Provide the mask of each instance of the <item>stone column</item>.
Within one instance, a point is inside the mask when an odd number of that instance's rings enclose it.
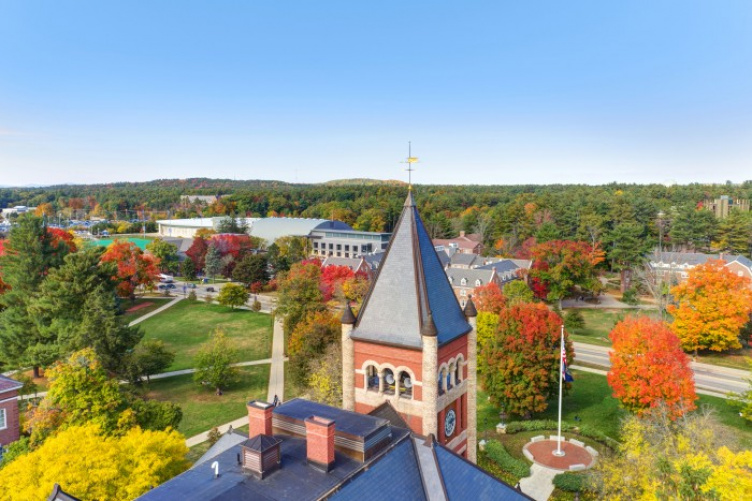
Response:
[[[477,463],[477,329],[477,321],[475,316],[471,316],[467,319],[472,328],[468,335],[468,359],[467,363],[468,367],[467,384],[467,413],[468,417],[467,438],[467,459],[473,463]]]
[[[423,342],[422,365],[422,379],[423,435],[433,434],[438,437],[437,409],[438,391],[438,340],[436,336],[424,336],[422,338]]]
[[[384,379],[385,377],[385,369],[379,369],[378,372],[378,376],[379,382],[378,391],[379,395],[383,395],[384,391],[385,383]]]
[[[341,325],[342,335],[341,341],[343,362],[342,363],[342,404],[344,410],[354,411],[355,399],[355,387],[354,348],[354,343],[350,336],[353,329],[353,325],[344,323]]]

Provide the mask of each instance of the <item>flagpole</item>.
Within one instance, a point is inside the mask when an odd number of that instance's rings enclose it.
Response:
[[[562,412],[562,403],[563,381],[563,367],[564,345],[564,325],[561,325],[561,336],[560,359],[560,365],[559,398],[558,421],[558,432],[557,439],[558,443],[557,450],[553,452],[553,455],[560,457],[565,455],[565,452],[561,450],[561,444],[562,438],[561,434]]]

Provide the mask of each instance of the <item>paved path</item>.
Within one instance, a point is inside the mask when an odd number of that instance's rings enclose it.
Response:
[[[562,472],[551,469],[535,463],[531,467],[531,476],[520,479],[520,488],[522,492],[538,501],[547,501],[554,489],[553,480],[554,476]]]
[[[248,425],[248,417],[244,416],[233,421],[217,427],[220,433],[223,434],[227,432],[231,425],[233,429]],[[200,444],[208,440],[208,435],[211,430],[202,433],[186,439],[186,443],[187,447],[192,447],[196,445]]]
[[[149,376],[149,380],[155,380],[167,378],[182,375],[190,374],[195,373],[198,369],[183,369],[185,370],[180,370],[163,373]],[[242,362],[238,363],[230,364],[234,367],[242,367],[260,365],[273,363],[271,358],[258,360]]]
[[[171,307],[176,304],[180,301],[184,299],[183,297],[177,297],[170,302],[159,308],[130,322],[129,326],[133,326],[138,324],[151,317]]]
[[[598,303],[587,301],[579,301],[574,298],[570,298],[562,300],[562,309],[572,308],[587,309],[638,309],[653,310],[657,309],[655,305],[649,304],[629,305],[620,301],[610,294],[604,294],[599,296],[598,297]]]
[[[267,402],[273,402],[276,395],[281,403],[284,399],[284,338],[283,323],[280,318],[276,318],[274,323],[273,334],[272,359],[271,363],[269,383],[268,389]]]

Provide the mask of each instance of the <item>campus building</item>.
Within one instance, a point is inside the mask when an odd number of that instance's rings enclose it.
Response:
[[[18,398],[18,392],[21,388],[22,384],[10,378],[0,375],[0,448],[18,440],[20,436],[20,428]]]
[[[355,258],[366,254],[383,251],[387,248],[391,234],[371,232],[357,231],[350,228],[337,230],[332,228],[318,227],[310,232],[312,255],[320,257],[330,257]]]
[[[752,260],[744,256],[724,253],[718,254],[711,254],[684,252],[655,252],[647,256],[647,265],[650,272],[651,281],[667,283],[673,285],[683,282],[688,278],[691,269],[710,260],[720,260],[725,262],[725,267],[739,276],[746,277],[752,282]]]

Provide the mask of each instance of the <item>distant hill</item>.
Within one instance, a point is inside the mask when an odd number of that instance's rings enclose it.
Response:
[[[332,180],[320,184],[327,186],[339,186],[358,185],[362,186],[375,185],[388,185],[393,186],[406,185],[405,181],[393,180],[385,180],[362,178],[355,178],[351,179]]]

